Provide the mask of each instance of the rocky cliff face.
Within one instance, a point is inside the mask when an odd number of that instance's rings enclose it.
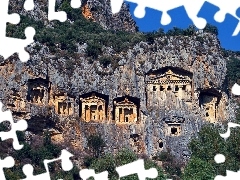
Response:
[[[41,134],[45,129],[51,132],[53,141],[61,144],[66,143],[68,148],[86,150],[87,146],[86,138],[93,133],[101,134],[106,143],[105,151],[113,152],[119,148],[128,147],[140,154],[154,155],[169,148],[179,158],[187,159],[190,155],[187,145],[192,137],[196,136],[202,125],[206,123],[220,123],[233,120],[234,116],[231,102],[222,88],[226,73],[226,63],[221,54],[219,43],[215,35],[198,32],[191,36],[162,37],[155,39],[154,43],[150,44],[143,42],[137,44],[126,52],[116,53],[112,48],[105,48],[103,54],[110,56],[117,56],[119,60],[115,69],[111,64],[106,67],[102,66],[97,60],[90,64],[85,55],[86,44],[79,47],[79,51],[75,57],[57,57],[49,52],[48,47],[35,41],[28,49],[31,54],[31,59],[26,63],[21,63],[15,55],[0,64],[1,99],[7,108],[11,109],[15,118],[18,119],[25,118],[29,123],[28,134]],[[198,41],[203,37],[204,41]]]
[[[124,2],[119,13],[114,15],[111,10],[110,1],[111,0],[83,0],[81,8],[82,12],[86,19],[91,19],[99,24],[105,29],[117,30],[131,32],[136,32],[137,28],[136,24],[132,17],[130,13],[129,8]],[[24,1],[20,0],[15,0],[17,1],[10,0],[9,11],[9,12],[14,13],[18,13],[22,15],[27,15],[33,19],[39,21],[43,21],[46,26],[51,27],[51,25],[55,22],[49,22],[48,20],[48,16],[46,6],[47,3],[48,5],[48,0],[34,1],[35,7],[34,5],[34,10],[30,11],[26,11],[23,9]],[[64,1],[65,0],[57,0],[56,3],[56,10],[59,10],[59,8]]]
[[[124,147],[128,147],[140,154],[146,154],[151,157],[169,148],[177,158],[188,159],[190,155],[187,145],[205,123],[213,123],[218,124],[234,120],[234,110],[232,102],[222,88],[226,74],[226,62],[222,55],[219,42],[215,35],[197,32],[191,36],[165,36],[155,39],[153,43],[141,42],[123,52],[118,53],[111,47],[102,47],[102,53],[92,64],[86,54],[87,43],[78,45],[78,52],[70,56],[58,48],[53,54],[46,45],[36,42],[27,48],[31,55],[31,59],[26,63],[21,63],[15,55],[0,63],[0,81],[1,85],[0,98],[7,108],[11,110],[16,121],[20,119],[26,119],[29,126],[25,136],[30,142],[36,135],[42,135],[43,131],[49,131],[54,142],[60,144],[69,149],[75,154],[88,151],[87,142],[87,137],[92,134],[100,134],[106,143],[105,152],[113,152]],[[109,2],[91,1],[82,2],[82,12],[85,18],[98,22],[104,29],[123,30],[135,32],[136,26],[124,4],[120,14],[113,16],[110,9]],[[12,12],[19,12],[23,15],[28,14],[32,19],[44,21],[50,28],[52,24],[48,22],[46,13],[42,2],[37,2],[34,11],[26,12],[21,10],[23,2],[13,3]],[[114,57],[114,62],[105,66],[99,61],[103,56]]]
[[[121,9],[121,11],[117,14],[112,14],[110,3],[110,1],[108,0],[101,1],[97,0],[88,0],[85,2],[83,2],[82,7],[83,5],[82,9],[86,14],[85,18],[89,18],[92,19],[98,23],[105,29],[118,30],[132,32],[136,32],[136,28],[137,28],[135,21],[133,20],[129,11],[129,7],[125,4],[124,3]]]

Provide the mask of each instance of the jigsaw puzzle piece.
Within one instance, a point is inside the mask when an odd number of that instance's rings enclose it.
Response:
[[[61,153],[60,157],[55,159],[49,160],[44,160],[44,165],[46,169],[48,169],[48,165],[46,165],[52,162],[56,162],[55,161],[61,160],[61,164],[62,168],[64,171],[68,171],[72,169],[73,168],[73,164],[71,160],[70,161],[70,157],[74,156],[74,155],[70,153],[66,150],[63,149],[61,152]]]
[[[240,95],[240,86],[236,83],[235,83],[232,88],[232,93],[235,95]]]
[[[181,7],[176,8],[172,10],[168,11],[168,13],[172,18],[172,20],[170,24],[164,27],[164,29],[172,29],[174,27],[182,28],[184,29],[190,27],[188,26],[193,24],[193,23],[191,19],[189,18],[187,13],[184,7],[185,6],[181,6]],[[183,20],[184,18],[184,22]]]
[[[183,5],[188,16],[194,24],[198,29],[202,29],[206,26],[207,22],[205,19],[197,16],[198,13],[202,7],[205,1],[206,0],[198,0],[193,2],[192,0],[185,0],[184,2],[183,0]],[[184,20],[185,22],[185,18],[183,18]]]
[[[18,24],[20,21],[20,17],[19,15],[15,13],[11,14],[8,14],[8,12],[9,0],[1,0],[0,3],[0,17],[1,15],[0,22],[0,38],[5,37],[6,31],[7,22],[14,24]]]
[[[9,121],[11,124],[11,130],[7,132],[0,132],[0,138],[3,140],[9,139],[13,139],[13,148],[16,150],[20,150],[23,146],[24,145],[20,145],[18,139],[16,132],[17,131],[22,131],[26,130],[28,126],[26,121],[24,120],[19,120],[18,122],[14,123],[11,111],[10,110],[2,112],[4,111],[1,110],[3,105],[0,101],[0,123],[1,123],[5,121]]]
[[[34,170],[32,165],[30,164],[28,164],[24,165],[22,169],[24,174],[25,174],[26,178],[21,180],[50,180],[50,172],[48,166],[49,163],[55,162],[61,160],[61,166],[64,171],[68,171],[72,169],[73,168],[73,164],[71,160],[70,159],[73,155],[66,150],[63,149],[61,152],[61,155],[57,158],[49,160],[44,160],[44,166],[46,170],[46,172],[38,175],[33,175],[33,170]]]
[[[56,20],[60,20],[58,21],[63,22],[67,20],[67,16],[66,12],[62,11],[56,12],[55,10],[56,0],[48,0],[48,19],[49,21]]]
[[[240,124],[229,122],[228,125],[226,133],[220,134],[220,136],[226,140],[230,135],[231,131],[231,127],[232,128],[240,127]]]
[[[151,179],[157,178],[158,174],[158,172],[155,168],[151,168],[147,170],[145,169],[144,165],[144,161],[143,159],[139,159],[139,160],[133,162],[116,168],[117,173],[118,171],[119,177],[119,178],[134,174],[137,174],[139,180],[146,180],[146,178],[153,178]]]
[[[67,20],[67,15],[65,11],[60,11],[56,12],[55,10],[56,0],[48,0],[48,19],[49,21],[56,20],[60,20],[58,21],[63,22]],[[71,7],[74,8],[79,8],[81,5],[81,1],[79,0],[71,0]]]
[[[171,22],[170,24],[164,26],[159,23],[159,17],[163,16],[161,11],[154,10],[149,8],[145,8],[146,12],[146,16],[143,17],[145,18],[140,19],[133,16],[134,19],[140,27],[140,30],[146,32],[152,31],[158,29],[163,28],[166,30],[172,29],[174,27],[185,28],[189,27],[189,25],[193,24],[193,23],[190,18],[189,18],[185,9],[183,5],[179,7],[172,10],[168,11],[168,14],[172,17]],[[132,3],[128,3],[130,4],[130,9],[131,11],[135,9],[137,5]],[[144,26],[146,22],[148,22],[148,26]],[[183,20],[184,18],[184,22]]]
[[[74,8],[80,8],[81,6],[81,0],[71,0],[71,7]]]
[[[149,8],[145,8],[146,12],[146,16],[143,17],[145,18],[136,18],[132,13],[137,6],[137,4],[132,3],[128,3],[130,6],[130,11],[133,18],[137,23],[139,27],[139,30],[143,32],[147,32],[155,30],[163,27],[159,22],[160,17],[162,16],[162,12],[161,11],[157,11]],[[146,27],[146,22],[148,22],[148,24]]]
[[[34,0],[25,0],[24,7],[25,10],[29,11],[34,9]]]
[[[17,13],[12,14],[8,14],[8,12],[9,0],[1,0],[0,3],[0,17],[1,15],[0,22],[0,55],[1,55],[6,59],[12,55],[13,54],[17,52],[19,55],[20,60],[24,62],[28,60],[29,58],[29,54],[23,49],[27,46],[33,42],[34,42],[33,37],[35,34],[35,30],[31,27],[29,27],[25,29],[25,33],[26,39],[22,39],[12,38],[6,37],[6,28],[7,22],[14,24],[18,24],[20,21],[20,17]]]
[[[86,180],[91,177],[95,178],[93,179],[96,180],[108,180],[108,172],[106,171],[96,174],[95,171],[96,170],[90,169],[84,169],[79,172],[80,177],[84,180]]]
[[[19,57],[22,62],[25,62],[30,58],[29,53],[26,52],[24,48],[30,44],[34,42],[33,38],[35,34],[35,29],[31,27],[27,27],[25,30],[25,33],[26,39],[21,39],[6,37],[0,37],[0,55],[1,55],[6,59],[16,52],[19,54]]]
[[[149,1],[143,0],[126,0],[129,2],[137,4],[137,6],[134,11],[134,16],[136,16],[138,18],[143,18],[146,14],[145,8],[150,8],[156,10],[163,12],[162,13],[161,21],[160,21],[162,25],[166,25],[170,23],[171,22],[171,18],[167,12],[168,11],[175,8],[179,7],[183,5],[182,1],[170,0],[168,0],[168,3],[167,3],[163,0],[147,0]],[[111,0],[111,3],[112,11],[114,14],[120,11],[123,0]]]
[[[215,0],[208,0],[210,3],[220,8],[219,9],[216,13],[215,12],[214,18],[216,21],[221,23],[222,22],[225,20],[227,14],[230,14],[239,20],[239,18],[236,14],[237,9],[240,7],[240,1],[234,0],[223,1]]]
[[[240,175],[240,171],[236,172],[231,171],[227,170],[226,172],[226,176],[217,175],[214,179],[215,180],[239,180]]]
[[[199,11],[198,16],[203,18],[207,20],[208,23],[217,27],[219,32],[218,34],[218,38],[221,39],[221,46],[227,49],[238,50],[240,49],[240,43],[239,45],[240,36],[237,36],[233,37],[232,35],[235,29],[239,22],[239,20],[230,14],[227,14],[226,13],[224,22],[220,23],[216,21],[215,22],[214,16],[220,9],[216,6],[210,3],[206,2],[203,5],[201,10]],[[235,46],[232,45],[234,44]]]
[[[14,159],[10,156],[6,157],[6,158],[2,160],[0,158],[0,178],[1,180],[5,180],[5,176],[4,173],[3,168],[9,168],[13,167],[15,163]]]

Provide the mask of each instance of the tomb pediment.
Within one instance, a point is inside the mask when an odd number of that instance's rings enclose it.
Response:
[[[85,98],[80,98],[81,102],[86,103],[94,103],[92,104],[101,103],[105,101],[105,100],[101,98],[94,95],[94,96],[89,97]]]
[[[59,93],[61,94],[54,95],[55,112],[56,112],[60,115],[72,115],[74,112],[74,98],[70,96],[66,93]]]
[[[80,103],[81,115],[82,119],[86,121],[87,122],[92,121],[96,121],[101,122],[104,120],[106,120],[107,113],[108,97],[108,96],[95,92],[91,92],[80,96]]]
[[[129,98],[125,98],[123,101],[117,102],[115,100],[114,104],[117,106],[125,106],[136,107],[136,105],[132,102],[127,99]]]
[[[166,122],[165,123],[169,124],[170,123],[183,123],[185,120],[185,118],[176,116],[171,116],[173,117],[167,117],[162,120]]]
[[[114,118],[117,124],[118,123],[132,123],[137,122],[139,114],[139,99],[137,98],[132,97],[128,96],[124,96],[124,97],[115,98],[114,101]]]
[[[149,72],[146,78],[147,90],[147,101],[149,107],[154,106],[160,106],[158,107],[164,106],[170,108],[179,108],[181,105],[181,101],[187,102],[191,102],[192,100],[193,94],[192,73],[188,71],[178,68],[168,67],[167,67]]]
[[[189,73],[179,71],[175,71],[172,69],[168,68],[168,69],[156,71],[151,73],[148,77],[149,77],[147,83],[150,84],[166,84],[175,83],[173,84],[181,83],[186,84],[191,82],[191,74]]]

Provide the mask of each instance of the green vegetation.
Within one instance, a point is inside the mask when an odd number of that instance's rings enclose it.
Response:
[[[207,23],[206,27],[202,30],[205,32],[211,33],[217,35],[218,35],[218,31],[217,27]]]
[[[191,36],[196,30],[195,26],[190,26],[184,30],[177,28],[176,27],[166,33],[164,33],[163,29],[149,33],[143,33],[139,32],[135,33],[126,32],[122,31],[104,30],[98,23],[88,20],[83,17],[80,9],[75,9],[71,8],[70,4],[70,0],[63,0],[62,5],[56,9],[67,11],[69,21],[62,23],[54,20],[51,24],[52,27],[46,27],[43,21],[36,21],[31,18],[27,16],[21,16],[21,20],[18,25],[8,24],[7,29],[7,36],[18,38],[25,38],[24,31],[27,26],[33,26],[36,31],[35,40],[43,44],[47,45],[52,53],[57,53],[59,49],[67,52],[67,57],[72,56],[77,52],[77,43],[81,44],[85,43],[89,44],[86,50],[86,55],[90,58],[89,62],[92,62],[101,56],[102,56],[102,46],[112,47],[117,53],[127,51],[129,48],[142,41],[148,42],[149,44],[153,44],[155,38],[167,35],[174,36],[182,35],[187,36]],[[102,64],[106,67],[110,62],[113,66],[117,66],[114,58],[110,59],[102,58]],[[213,26],[208,25],[205,29],[206,32],[217,33],[217,29]],[[39,50],[39,46],[35,48]],[[64,54],[62,51],[60,54]],[[164,42],[166,45],[167,41]]]
[[[111,154],[102,155],[101,157],[92,159],[90,164],[88,164],[87,168],[95,169],[96,172],[99,173],[107,170],[109,174],[108,178],[112,180],[116,180],[119,178],[115,168],[135,161],[139,159],[138,158],[137,155],[132,152],[132,151],[128,149],[124,149],[120,151],[115,155],[115,156]],[[147,169],[152,168],[156,168],[158,172],[158,176],[156,179],[160,180],[164,180],[166,178],[165,177],[161,168],[158,166],[152,161],[148,159],[146,159],[144,160],[145,168]],[[132,174],[134,175],[131,175],[121,178],[121,180],[138,180],[138,178],[136,174]],[[88,159],[89,161],[89,158],[88,156],[85,160]]]
[[[207,162],[200,159],[201,158],[196,158],[194,157],[190,159],[190,161],[185,169],[185,172],[182,178],[184,180],[190,180],[188,179],[195,180],[213,180],[215,176],[214,173],[214,169],[212,165]]]
[[[21,179],[25,178],[25,176],[22,171],[22,169],[23,165],[28,164],[32,164],[34,168],[34,174],[40,174],[46,172],[43,162],[44,159],[53,159],[59,157],[61,150],[57,145],[52,144],[50,137],[47,133],[46,133],[42,139],[43,141],[40,140],[41,138],[36,141],[29,144],[25,142],[24,136],[23,132],[19,132],[17,133],[20,144],[22,144],[25,146],[20,150],[16,151],[11,148],[12,147],[12,143],[7,141],[1,141],[0,155],[1,159],[3,159],[8,156],[9,151],[11,151],[11,155],[15,160],[15,166],[11,168],[5,169],[4,171],[6,178],[7,179],[11,180],[12,179]],[[49,168],[51,175],[51,177],[58,178],[69,179],[77,179],[79,171],[79,169],[75,167],[70,171],[68,172],[64,172],[61,168],[60,162],[55,162],[57,163],[53,163],[49,164]],[[1,124],[0,127],[1,129],[6,128],[5,125]]]
[[[100,137],[102,136],[96,135],[90,135],[87,140],[89,142],[87,143],[92,152],[95,157],[99,157],[102,151],[104,146],[105,146],[105,144],[102,138]]]
[[[182,175],[181,169],[184,165],[183,161],[182,163],[178,158],[178,160],[171,154],[170,149],[167,149],[167,151],[164,151],[162,152],[158,155],[153,158],[154,159],[162,162],[162,167],[167,174],[167,178],[170,178],[174,180],[176,179],[180,179],[181,173]]]
[[[240,160],[239,162],[240,152],[239,144],[240,140],[240,128],[231,128],[231,134],[229,138],[225,141],[222,137],[220,137],[219,133],[223,133],[226,131],[227,127],[223,128],[226,130],[223,132],[219,127],[215,127],[211,124],[205,126],[200,130],[198,138],[193,139],[189,145],[189,147],[192,152],[191,158],[184,171],[183,178],[185,180],[192,179],[196,180],[209,179],[213,179],[217,175],[226,175],[226,170],[238,171],[240,167]],[[214,157],[218,154],[222,154],[226,157],[226,161],[224,163],[218,164],[214,161]],[[239,121],[240,114],[238,114],[237,118]]]
[[[229,87],[233,87],[231,86],[235,83],[240,83],[240,60],[236,58],[232,57],[230,57],[230,58],[227,62],[227,79]]]

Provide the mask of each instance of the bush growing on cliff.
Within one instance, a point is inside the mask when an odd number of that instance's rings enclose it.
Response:
[[[218,35],[218,31],[217,27],[212,25],[208,23],[207,24],[203,30],[205,32],[211,33],[217,35]]]
[[[102,152],[103,148],[105,145],[104,141],[103,140],[100,135],[90,135],[87,139],[87,144],[90,148],[93,153],[93,154],[95,157],[99,157],[101,152]]]
[[[170,149],[167,149],[167,151],[164,151],[159,154],[159,155],[154,157],[154,159],[161,161],[162,161],[162,166],[166,173],[167,173],[167,177],[173,179],[173,180],[180,179],[181,173],[182,175],[181,169],[184,165],[185,164],[178,159],[177,159],[171,154]]]
[[[100,65],[101,63],[105,68],[113,61],[111,56],[107,56],[105,55],[99,58]]]
[[[214,170],[213,166],[205,161],[204,161],[199,158],[194,158],[196,157],[192,158],[191,159],[188,165],[185,169],[185,172],[182,178],[182,180],[188,180],[192,179],[197,180],[213,180],[215,176],[214,175]]]
[[[24,133],[22,132],[18,132],[18,137],[20,144],[22,144],[25,146],[20,150],[16,151],[12,150],[11,156],[15,159],[15,162],[17,162],[14,167],[4,170],[5,175],[7,180],[8,179],[21,179],[25,178],[25,176],[22,171],[22,169],[23,165],[28,164],[32,164],[34,168],[34,174],[40,174],[46,172],[45,168],[43,163],[44,159],[51,159],[59,157],[61,151],[59,146],[52,144],[49,134],[45,134],[43,138],[39,137],[38,139],[42,139],[43,141],[40,140],[41,143],[35,142],[31,142],[31,144],[26,143],[23,137],[24,137]],[[79,173],[79,169],[75,167],[70,171],[66,172],[63,172],[60,167],[60,165],[57,161],[57,163],[53,163],[49,164],[49,169],[52,177],[57,178],[55,177],[66,179],[80,179],[78,173]],[[6,157],[8,152],[0,152],[1,156],[2,157]],[[9,147],[7,147],[8,151],[11,151],[12,144],[10,142]],[[1,147],[4,142],[0,142]]]
[[[95,169],[96,172],[102,172],[106,170],[107,170],[109,174],[108,178],[112,180],[118,180],[119,178],[115,168],[135,161],[139,158],[138,157],[135,153],[130,150],[126,149],[122,149],[124,150],[121,150],[114,156],[110,154],[106,154],[106,155],[100,158],[94,160],[90,166],[91,169]],[[152,161],[148,159],[145,159],[144,163],[145,165],[145,169],[154,168],[156,168],[158,172],[158,177],[155,179],[160,180],[165,180],[166,178],[163,173],[162,169],[158,166]],[[121,180],[138,180],[138,178],[136,174],[132,174],[134,175],[131,175],[121,178]]]
[[[240,128],[231,128],[231,135],[226,141],[219,135],[220,131],[222,133],[218,128],[220,127],[214,127],[214,125],[205,125],[200,131],[198,137],[194,139],[190,142],[189,147],[192,152],[191,159],[184,171],[183,179],[191,179],[191,177],[195,177],[200,180],[200,177],[205,177],[206,180],[208,178],[213,179],[217,175],[226,175],[226,170],[237,171],[239,170],[240,166],[239,158],[240,156],[239,142],[240,142]],[[226,157],[226,161],[221,164],[217,164],[214,160],[215,155],[219,154],[219,153],[224,155]],[[206,170],[210,176],[206,175]],[[227,127],[223,128],[227,130]]]
[[[236,58],[232,57],[227,61],[227,78],[229,85],[230,88],[234,83],[240,83],[240,60]]]

